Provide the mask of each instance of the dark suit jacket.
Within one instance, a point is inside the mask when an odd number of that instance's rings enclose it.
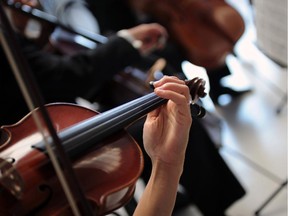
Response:
[[[107,43],[98,46],[97,49],[90,50],[69,56],[62,56],[52,53],[46,52],[41,50],[32,43],[22,38],[18,41],[22,48],[19,52],[23,52],[23,55],[28,62],[31,69],[39,85],[41,92],[44,96],[46,103],[66,101],[67,102],[74,102],[75,97],[81,97],[92,100],[95,95],[111,78],[115,74],[134,62],[137,62],[140,58],[138,51],[133,48],[127,41],[122,38],[116,37],[111,37]],[[13,75],[2,48],[0,46],[0,59],[1,63],[0,78],[0,89],[3,93],[0,111],[0,125],[14,123],[25,115],[28,111]]]

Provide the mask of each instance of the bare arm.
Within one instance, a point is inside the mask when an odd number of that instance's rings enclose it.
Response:
[[[170,100],[167,104],[148,114],[144,127],[144,134],[143,136],[145,149],[152,161],[152,172],[148,183],[137,207],[134,214],[136,216],[155,216],[164,216],[171,215],[175,202],[179,180],[183,170],[184,161],[188,138],[192,120],[188,103],[190,97],[188,88],[184,82],[174,77],[165,77],[158,82],[154,84],[155,88],[155,93],[159,96]]]

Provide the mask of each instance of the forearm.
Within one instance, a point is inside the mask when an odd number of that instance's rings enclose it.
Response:
[[[144,192],[137,207],[135,211],[134,216],[147,216],[145,215],[154,216],[166,216],[171,215],[174,207],[176,198],[178,185],[183,168],[183,165],[172,166],[161,162],[156,162],[153,165],[151,176],[146,187]]]

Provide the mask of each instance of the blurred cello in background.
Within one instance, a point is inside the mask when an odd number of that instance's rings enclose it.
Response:
[[[245,29],[244,21],[238,11],[223,0],[161,0],[157,1],[147,0],[128,0],[129,4],[137,13],[147,15],[167,28],[170,38],[179,45],[184,55],[190,62],[208,69],[218,68],[225,65],[225,59],[227,55],[233,53],[234,46],[242,35]]]

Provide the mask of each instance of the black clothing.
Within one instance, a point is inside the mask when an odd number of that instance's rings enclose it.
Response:
[[[127,29],[143,23],[150,23],[156,21],[146,17],[142,19],[137,16],[127,2],[128,1],[110,0],[99,0],[95,1],[91,0],[86,0],[88,6],[89,6],[91,11],[94,15],[99,24],[100,28],[101,34],[108,35],[114,34],[116,32],[122,29]],[[169,65],[173,67],[175,71],[182,72],[181,63],[187,59],[182,52],[179,46],[172,42],[168,39],[164,49],[158,50],[153,53],[156,55],[165,58],[169,64]]]

